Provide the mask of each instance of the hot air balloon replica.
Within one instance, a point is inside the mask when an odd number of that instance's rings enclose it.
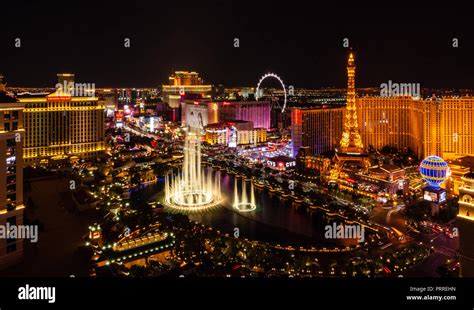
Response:
[[[419,169],[421,175],[423,179],[427,182],[427,186],[423,188],[423,196],[424,200],[429,201],[432,206],[432,213],[433,215],[439,212],[440,205],[446,201],[446,190],[440,186],[448,179],[450,172],[449,165],[441,157],[435,156],[427,156],[421,163]]]

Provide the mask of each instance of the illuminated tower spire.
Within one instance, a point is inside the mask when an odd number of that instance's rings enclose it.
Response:
[[[340,142],[341,152],[354,152],[359,153],[363,152],[364,148],[361,138],[358,126],[356,104],[355,79],[355,73],[356,69],[354,55],[351,49],[349,55],[347,69],[348,78],[347,97],[347,101],[344,124],[344,129],[341,141]]]

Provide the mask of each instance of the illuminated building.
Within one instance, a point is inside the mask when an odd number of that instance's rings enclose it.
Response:
[[[255,145],[266,142],[266,135],[267,131],[263,128],[254,128],[252,122],[244,121],[235,121],[231,122],[223,122],[214,124],[210,124],[205,127],[205,141],[211,145],[218,144],[228,145],[228,146],[232,147],[249,144]]]
[[[202,79],[197,72],[181,71],[175,71],[175,73],[169,77],[169,85],[178,86],[188,86],[203,85],[203,81]]]
[[[270,112],[272,108],[269,101],[241,101],[239,102],[223,102],[219,107],[219,121],[223,122],[228,121],[237,120],[248,121],[253,123],[254,127],[261,128],[270,129]]]
[[[24,208],[23,201],[23,144],[24,136],[23,119],[24,115],[23,113],[24,105],[5,93],[5,86],[2,81],[3,77],[0,74],[0,160],[2,169],[0,171],[0,227],[6,227],[7,223],[10,225],[22,225]],[[0,269],[5,268],[22,260],[23,256],[23,239],[2,239],[0,241]]]
[[[196,99],[192,100],[186,100],[182,103],[181,118],[183,127],[184,125],[191,129],[202,129],[209,124],[212,124],[220,122],[231,122],[236,120],[252,122],[255,128],[263,128],[267,130],[270,128],[270,118],[271,106],[270,102],[264,101],[235,102],[219,101],[214,102],[208,99]]]
[[[180,100],[182,95],[189,94],[194,94],[201,95],[202,98],[210,98],[212,91],[212,85],[204,85],[203,80],[199,76],[198,72],[177,71],[169,77],[169,85],[162,85],[163,101],[168,103],[171,108],[176,109],[180,108]]]
[[[191,130],[203,130],[206,125],[211,124],[219,122],[218,121],[217,103],[214,103],[209,100],[185,100],[182,104],[181,115],[181,125],[187,127]]]
[[[45,96],[39,96],[31,95],[19,96],[19,101],[25,105],[24,114],[24,124],[26,133],[24,147],[24,154],[25,164],[39,163],[43,161],[63,159],[72,156],[77,156],[83,158],[93,158],[101,155],[105,150],[105,108],[103,102],[96,97],[78,97],[57,91]]]
[[[330,159],[320,156],[314,155],[310,148],[306,146],[302,146],[299,150],[296,157],[296,167],[301,176],[314,176],[315,174],[319,174],[323,172],[328,172],[330,168]]]
[[[104,101],[104,105],[106,112],[106,117],[112,117],[114,116],[114,112],[118,110],[118,93],[117,89],[96,89],[96,93],[100,100]]]
[[[347,103],[345,111],[342,137],[340,141],[340,148],[336,150],[335,160],[336,164],[331,176],[332,181],[333,180],[337,179],[341,173],[352,172],[359,170],[366,171],[369,165],[368,155],[366,155],[359,129],[356,100],[355,85],[355,75],[356,67],[353,53],[351,51],[348,58],[347,73],[348,77],[347,98]]]
[[[234,88],[225,88],[224,90],[224,94],[227,94],[229,98],[233,100],[237,100],[239,97],[245,99],[243,100],[247,100],[251,94],[255,94],[255,88],[253,87],[238,87]]]
[[[441,111],[442,115],[441,120],[441,149],[443,158],[448,159],[463,157],[469,155],[474,156],[474,97],[458,97],[456,98],[443,98],[441,102]]]
[[[470,156],[461,157],[456,159],[447,161],[449,165],[451,173],[447,181],[446,189],[448,189],[452,195],[459,196],[459,187],[462,187],[463,182],[462,177],[469,172],[474,169],[474,157]]]
[[[267,130],[270,129],[270,125],[271,103],[268,101],[244,101],[240,102],[220,102],[218,105],[218,117],[219,121],[231,121],[235,120],[250,121],[252,122],[255,128],[263,128]]]
[[[457,216],[457,221],[459,229],[459,252],[461,265],[460,274],[463,277],[474,277],[474,238],[473,240],[474,232],[474,173],[471,172],[462,177],[463,185],[459,189],[459,212]]]
[[[293,156],[296,157],[301,147],[308,147],[313,155],[319,155],[325,152],[335,150],[342,135],[342,128],[344,108],[293,108],[291,111],[291,130],[293,146]]]
[[[366,97],[358,98],[357,103],[360,132],[363,140],[365,144],[379,150],[385,146],[391,146],[401,150],[411,149],[417,157],[423,157],[432,154],[441,154],[441,103],[437,100],[420,100],[405,96],[403,97]]]
[[[370,196],[374,198],[378,197],[384,199],[391,200],[396,198],[395,196],[400,194],[406,196],[409,192],[409,179],[404,169],[392,164],[383,164],[379,166],[370,167],[366,173],[358,173],[354,176],[357,181],[357,191],[360,193],[365,192],[366,196]]]
[[[411,149],[419,159],[432,154],[438,155],[446,159],[454,159],[465,156],[474,155],[474,98],[470,97],[442,98],[437,98],[422,100],[406,96],[404,97],[363,97],[357,99],[357,108],[361,135],[365,145],[380,149],[385,146],[392,146],[402,150]]]

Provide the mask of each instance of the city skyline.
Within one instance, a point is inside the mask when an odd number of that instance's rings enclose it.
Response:
[[[383,303],[423,306],[439,305],[454,308],[467,300],[474,273],[474,38],[470,36],[470,12],[452,5],[437,11],[434,5],[394,6],[391,2],[376,6],[334,3],[334,9],[320,4],[234,1],[101,3],[85,2],[54,5],[19,1],[6,6],[0,29],[0,280],[0,310],[12,306],[37,306],[41,302],[59,305],[77,299],[89,307],[98,300],[108,304],[145,301],[160,305],[178,292],[193,302],[213,303],[213,294],[229,296],[253,306],[254,300],[242,296],[256,293],[262,301],[279,301],[289,295],[293,303],[307,298],[325,303],[340,299],[365,306],[383,297]],[[263,296],[264,286],[273,293]]]

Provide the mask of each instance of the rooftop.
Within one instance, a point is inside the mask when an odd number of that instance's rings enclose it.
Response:
[[[384,164],[380,166],[381,168],[390,172],[399,171],[397,170],[402,170],[402,168],[393,164]]]

